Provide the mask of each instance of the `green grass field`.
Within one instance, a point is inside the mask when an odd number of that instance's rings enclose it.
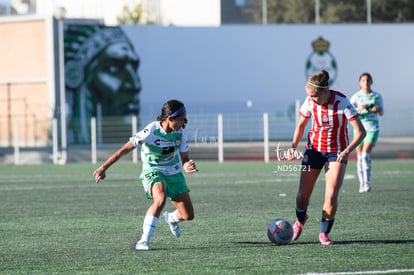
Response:
[[[414,160],[373,160],[373,189],[371,193],[359,194],[356,176],[355,162],[350,162],[340,197],[340,203],[334,227],[330,235],[335,244],[327,247],[320,245],[318,240],[324,183],[323,177],[317,182],[308,211],[310,217],[300,239],[285,246],[273,246],[266,237],[266,228],[269,220],[280,217],[295,221],[295,199],[298,183],[298,172],[275,172],[282,163],[240,162],[230,162],[221,164],[214,162],[198,162],[199,173],[186,176],[197,216],[193,221],[181,223],[183,235],[179,240],[173,237],[164,221],[160,221],[152,239],[152,251],[133,251],[130,247],[141,234],[143,217],[150,202],[146,199],[138,177],[141,167],[125,162],[116,163],[108,172],[106,181],[98,185],[94,183],[92,172],[98,165],[85,164],[16,166],[0,166],[0,274],[50,274],[54,273],[79,274],[276,274],[293,274],[339,272],[343,274],[374,274],[367,272],[414,273],[414,235],[413,224]],[[167,203],[166,210],[173,210],[171,203]]]

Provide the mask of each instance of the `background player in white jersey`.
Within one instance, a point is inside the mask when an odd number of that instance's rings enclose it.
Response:
[[[332,228],[338,204],[338,195],[344,178],[349,153],[355,149],[365,136],[365,131],[356,110],[343,94],[329,89],[329,73],[323,69],[319,74],[312,75],[305,86],[307,97],[300,109],[300,118],[295,130],[289,158],[292,159],[295,151],[303,135],[307,123],[311,117],[313,119],[312,128],[308,135],[307,147],[302,160],[302,165],[305,169],[301,170],[299,189],[296,198],[296,221],[293,227],[294,231],[293,240],[298,240],[304,225],[308,218],[307,209],[311,195],[317,179],[323,167],[325,167],[325,194],[319,238],[321,244],[329,246],[332,242],[328,235]],[[348,120],[355,130],[354,139],[349,143],[347,128]]]
[[[379,122],[378,115],[383,115],[384,110],[382,97],[380,93],[371,90],[371,86],[373,83],[373,79],[369,73],[362,73],[359,79],[360,90],[351,97],[350,101],[356,108],[367,133],[366,137],[356,149],[357,155],[357,171],[360,184],[359,191],[361,193],[371,191],[371,152],[378,139],[379,133]]]
[[[148,124],[145,128],[138,132],[116,152],[110,157],[97,169],[93,173],[96,183],[105,178],[107,169],[124,155],[128,153],[137,147],[141,147],[141,159],[143,163],[143,168],[140,176],[147,198],[154,200],[146,213],[143,224],[143,233],[141,238],[135,245],[135,250],[150,250],[150,239],[157,225],[160,214],[165,205],[167,198],[170,199],[177,209],[170,213],[166,211],[163,214],[164,219],[170,227],[171,231],[177,238],[182,234],[178,222],[185,220],[192,220],[194,217],[194,211],[188,188],[182,172],[183,169],[186,173],[193,173],[198,171],[194,161],[189,159],[187,137],[183,130],[187,122],[186,115],[186,110],[184,104],[177,100],[170,100],[163,105],[158,120]]]

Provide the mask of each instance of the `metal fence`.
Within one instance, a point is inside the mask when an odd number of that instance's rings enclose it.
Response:
[[[279,113],[266,113],[266,122],[264,113],[247,113],[209,114],[188,114],[188,123],[185,128],[191,147],[200,154],[201,159],[220,159],[220,141],[224,144],[221,149],[222,159],[231,159],[228,154],[235,154],[232,144],[241,143],[247,144],[246,150],[237,149],[237,156],[240,158],[253,156],[251,152],[254,147],[255,155],[260,154],[266,159],[266,146],[270,152],[277,142],[287,142],[291,140],[296,123],[293,119]],[[51,129],[49,146],[29,147],[24,141],[24,137],[13,134],[13,146],[0,147],[0,163],[17,163],[45,162],[64,163],[74,161],[100,161],[106,157],[129,139],[133,132],[141,129],[155,119],[154,115],[141,116],[136,121],[131,117],[122,119],[111,117],[103,117],[101,121],[96,121],[95,136],[95,158],[92,153],[93,144],[69,144],[67,148],[68,157],[62,160],[58,129]],[[380,138],[390,138],[399,137],[414,138],[414,110],[410,109],[388,110],[380,119],[381,129]],[[19,131],[20,124],[15,124],[13,131]],[[223,123],[219,125],[220,115]],[[266,141],[274,144],[265,145]],[[58,123],[50,123],[56,127]],[[220,126],[223,131],[220,133]],[[349,131],[351,136],[353,131]]]

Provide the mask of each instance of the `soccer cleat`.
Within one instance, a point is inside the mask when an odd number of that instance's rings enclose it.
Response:
[[[168,215],[169,215],[168,211],[165,211],[163,214],[164,219],[167,224],[168,224],[173,235],[178,238],[181,236],[181,230],[179,226],[178,222],[170,222],[168,219]]]
[[[308,219],[308,215],[306,213],[305,219],[303,223],[301,222],[297,219],[293,227],[293,235],[292,240],[297,240],[300,236],[303,229],[304,224],[305,224]]]
[[[369,183],[364,183],[364,184],[360,186],[359,192],[361,193],[370,192],[372,188],[371,183],[367,182]]]
[[[359,192],[360,193],[364,193],[365,191],[365,184],[364,183],[360,183]]]
[[[142,240],[138,241],[137,242],[135,246],[135,250],[147,250],[145,251],[151,250],[151,247],[149,246],[149,242],[145,241],[140,241]]]
[[[329,238],[328,234],[324,233],[325,232],[320,232],[319,236],[319,240],[322,245],[331,245],[333,243]]]
[[[367,184],[366,182],[365,188],[365,192],[370,192],[372,188],[371,184],[369,181]]]

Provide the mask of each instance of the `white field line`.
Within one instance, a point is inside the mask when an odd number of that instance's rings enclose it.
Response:
[[[383,274],[402,273],[409,273],[414,272],[414,269],[392,269],[388,270],[382,270],[364,271],[346,272],[342,272],[322,273],[307,273],[301,275],[350,275],[369,274]]]

